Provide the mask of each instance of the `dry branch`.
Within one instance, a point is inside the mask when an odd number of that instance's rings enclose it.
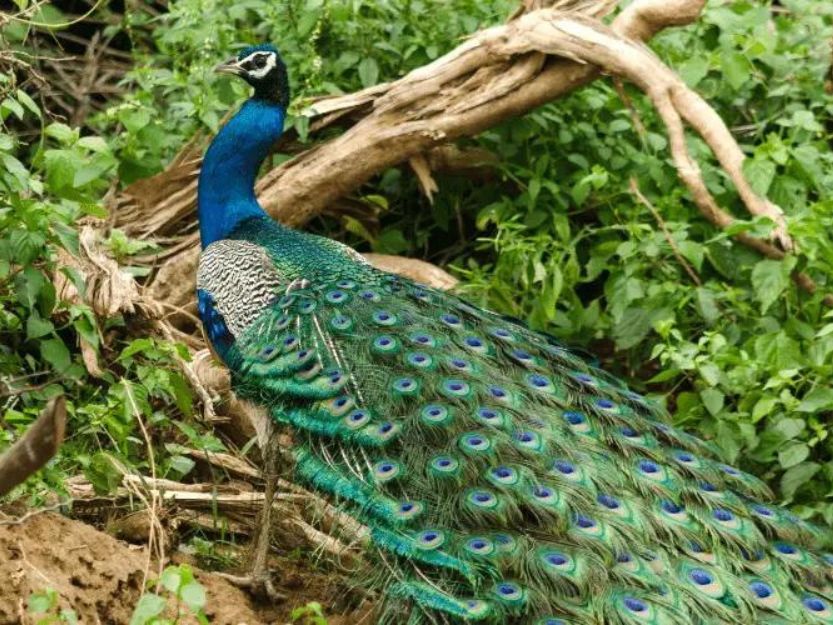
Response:
[[[0,497],[4,496],[47,463],[57,452],[64,439],[66,423],[66,409],[64,396],[59,396],[49,401],[35,422],[31,425],[20,439],[0,457]]]
[[[267,498],[266,494],[248,483],[228,484],[204,483],[192,484],[134,474],[124,474],[122,485],[111,498],[99,499],[94,496],[92,486],[81,478],[71,481],[70,488],[76,512],[104,507],[112,512],[120,506],[128,504],[132,495],[141,493],[143,499],[156,499],[162,503],[167,526],[185,523],[205,529],[223,530],[250,535],[254,533]],[[341,561],[356,561],[370,536],[366,528],[337,510],[315,494],[283,481],[279,481],[282,492],[275,494],[269,509],[275,516],[277,525],[293,539],[320,550]],[[123,537],[138,541],[146,541],[159,524],[158,514],[152,514],[146,509],[130,511],[110,521],[109,526]],[[212,455],[213,461],[223,464],[229,460],[228,454]],[[346,542],[340,540],[337,535],[344,535]]]

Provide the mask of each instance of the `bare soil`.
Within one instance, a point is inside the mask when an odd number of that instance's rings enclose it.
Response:
[[[53,588],[58,594],[60,607],[73,609],[81,623],[112,625],[127,624],[142,590],[142,581],[148,564],[146,547],[125,543],[89,525],[52,513],[40,513],[16,523],[0,519],[0,624],[34,624],[37,619],[27,614],[26,603],[30,594]],[[292,609],[315,600],[326,606],[336,604],[345,594],[343,584],[298,562],[282,561],[279,570],[280,590],[288,599],[278,606],[260,603],[215,573],[203,571],[192,565],[198,580],[206,588],[207,598],[206,614],[211,623],[219,625],[260,625],[289,623]],[[329,625],[346,625],[366,620],[363,614],[328,615]],[[151,576],[159,569],[151,566]]]

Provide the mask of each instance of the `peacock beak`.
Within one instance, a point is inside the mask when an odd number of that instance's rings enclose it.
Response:
[[[214,69],[216,73],[237,75],[241,75],[245,73],[245,70],[240,65],[237,58],[233,57],[222,64],[217,65]]]

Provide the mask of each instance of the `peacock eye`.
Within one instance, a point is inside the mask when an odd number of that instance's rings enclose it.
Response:
[[[250,62],[252,66],[256,69],[260,69],[264,67],[266,63],[266,55],[257,55],[252,58]]]

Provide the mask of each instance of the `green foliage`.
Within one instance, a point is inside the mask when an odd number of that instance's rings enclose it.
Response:
[[[222,570],[241,565],[240,559],[235,551],[224,549],[231,544],[226,542],[222,539],[226,529],[219,519],[216,527],[220,532],[220,538],[211,540],[197,536],[193,536],[185,549],[194,555],[199,566],[205,570]]]
[[[745,169],[754,187],[784,208],[801,253],[782,262],[760,258],[705,222],[684,192],[670,160],[661,122],[642,96],[631,90],[636,110],[647,130],[643,137],[633,126],[630,114],[610,85],[600,83],[486,134],[480,142],[501,155],[506,179],[514,182],[518,191],[478,204],[442,192],[433,210],[435,223],[453,223],[453,211],[468,206],[482,238],[474,255],[468,248],[458,257],[469,295],[598,353],[620,350],[606,366],[641,381],[643,390],[667,396],[675,421],[719,443],[728,459],[769,479],[801,515],[821,514],[833,522],[833,507],[824,501],[833,484],[829,420],[833,355],[829,312],[820,303],[822,293],[831,291],[833,161],[830,130],[823,122],[833,111],[833,100],[825,89],[833,24],[833,10],[812,1],[795,0],[783,3],[787,11],[772,12],[766,2],[711,3],[702,20],[692,27],[669,31],[658,37],[654,48],[717,109],[749,157]],[[741,220],[736,230],[767,236],[772,224],[747,218],[733,189],[700,140],[691,136],[689,145],[701,160],[706,181],[715,197]],[[628,193],[631,178],[651,198],[671,235],[672,246],[649,210]],[[789,275],[794,270],[806,271],[821,284],[820,293],[812,297],[797,290]],[[677,254],[698,274],[697,282],[686,272]]]
[[[644,390],[670,394],[669,405],[677,422],[719,443],[728,459],[771,479],[801,514],[822,513],[829,523],[833,518],[833,507],[823,502],[833,483],[828,425],[833,343],[823,329],[830,318],[819,298],[797,292],[789,274],[797,268],[809,273],[829,292],[833,254],[831,194],[833,184],[830,133],[821,123],[833,109],[823,83],[829,69],[828,43],[833,33],[831,8],[800,0],[786,3],[789,13],[772,13],[768,6],[750,2],[714,3],[695,27],[664,33],[655,47],[718,110],[749,156],[745,169],[757,191],[766,192],[787,211],[791,230],[803,248],[798,256],[784,261],[764,260],[706,224],[682,189],[668,156],[660,122],[641,96],[633,99],[648,132],[640,137],[612,88],[598,84],[487,135],[484,142],[507,158],[507,172],[523,190],[480,209],[476,224],[487,233],[480,250],[494,250],[495,257],[465,259],[468,289],[498,308],[527,319],[565,339],[599,350],[605,337],[614,339],[620,372],[644,379]],[[736,195],[699,140],[691,139],[712,193],[740,219],[746,219]],[[699,284],[690,278],[651,213],[627,192],[632,177],[655,203],[680,254],[699,276]],[[748,219],[740,228],[766,236],[771,224]]]
[[[171,3],[168,12],[158,18],[136,11],[129,18],[134,29],[153,20],[152,42],[137,41],[136,66],[129,76],[133,88],[124,102],[111,108],[101,126],[119,131],[112,142],[121,160],[119,173],[126,182],[160,171],[168,158],[200,129],[216,130],[223,116],[244,97],[247,88],[238,81],[213,73],[213,67],[245,44],[275,41],[291,70],[291,82],[295,99],[326,93],[347,92],[394,78],[437,57],[463,36],[500,20],[514,4],[511,0],[478,1],[462,0],[450,3],[443,0],[395,1],[358,0],[350,3],[325,0],[253,0],[231,3],[221,0],[185,0]],[[287,123],[303,126],[303,120],[295,118]]]
[[[78,254],[77,220],[87,217],[106,217],[101,201],[114,176],[118,161],[105,141],[58,122],[47,122],[44,114],[27,94],[17,87],[12,74],[0,74],[1,95],[0,158],[4,166],[0,172],[0,398],[5,426],[0,432],[0,444],[10,444],[36,417],[45,400],[61,392],[68,395],[71,439],[54,462],[25,488],[38,502],[52,490],[63,490],[63,479],[82,470],[100,493],[108,493],[119,484],[123,470],[148,468],[147,444],[138,435],[138,419],[144,419],[166,443],[155,451],[159,471],[178,479],[191,470],[194,462],[178,453],[177,443],[216,451],[224,447],[215,436],[199,431],[188,421],[192,413],[192,393],[175,360],[189,356],[182,348],[152,339],[126,340],[129,320],[122,318],[107,319],[105,327],[86,304],[59,300],[51,276],[62,272],[80,294],[86,293],[85,279],[74,270],[58,264],[58,253]],[[115,230],[108,243],[116,256],[126,262],[130,255],[147,249],[147,243],[132,241]],[[84,367],[77,344],[83,338],[106,367],[98,379]],[[17,131],[23,123],[39,129],[35,136]],[[102,345],[104,331],[116,339]]]
[[[59,595],[54,589],[47,589],[43,591],[31,594],[28,599],[27,604],[27,614],[32,617],[32,622],[36,625],[54,625],[58,624],[69,625],[76,625],[79,623],[78,618],[74,611],[70,609],[62,609],[59,605]]]
[[[294,608],[290,614],[290,621],[299,625],[327,625],[328,622],[324,615],[322,605],[317,602],[310,602],[303,606]]]
[[[175,625],[186,620],[208,625],[209,621],[204,612],[206,601],[206,590],[195,578],[191,567],[184,565],[166,567],[155,584],[156,592],[147,592],[140,597],[131,616],[130,625]]]

